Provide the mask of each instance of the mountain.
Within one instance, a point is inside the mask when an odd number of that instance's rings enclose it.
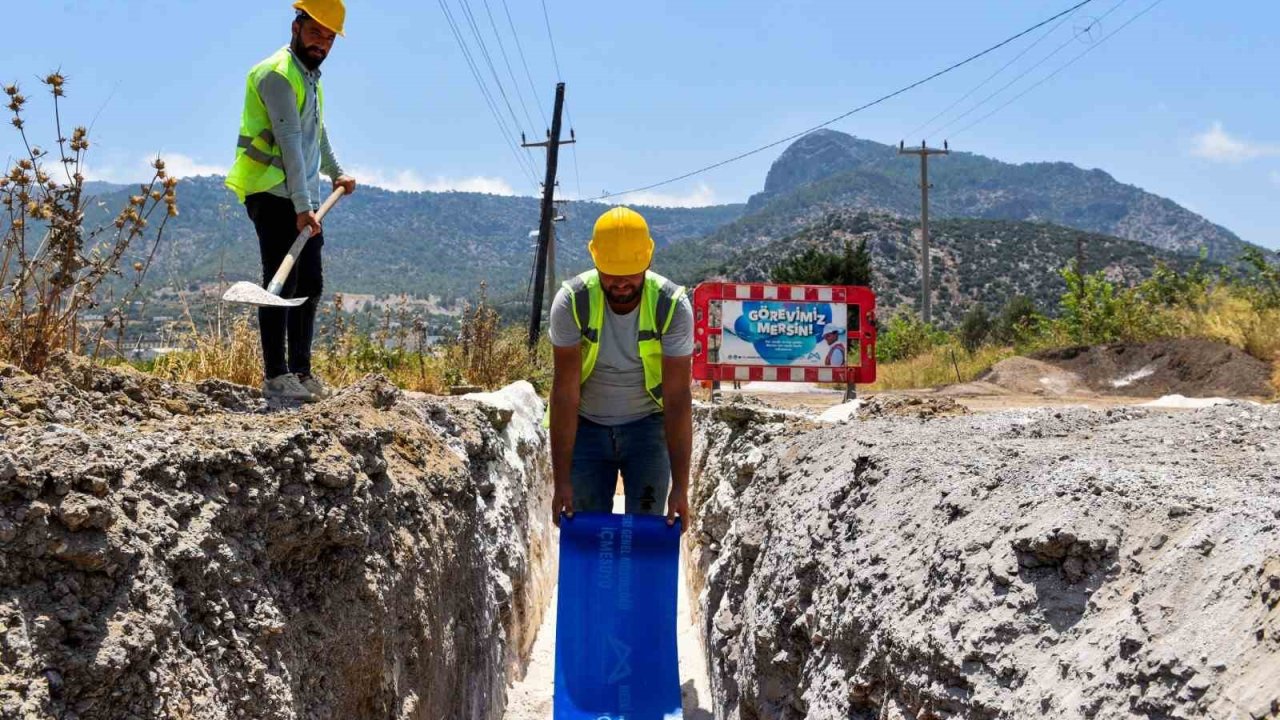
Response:
[[[1196,261],[1185,255],[1154,249],[1138,242],[1041,223],[970,219],[940,221],[931,225],[932,294],[935,319],[945,324],[956,323],[973,303],[980,302],[995,310],[1016,295],[1029,296],[1044,311],[1055,307],[1066,286],[1057,271],[1075,258],[1077,240],[1083,243],[1087,271],[1103,270],[1111,280],[1127,285],[1148,276],[1159,261],[1178,269],[1186,269]],[[873,262],[874,284],[882,317],[902,308],[919,308],[920,247],[914,222],[887,214],[837,209],[795,234],[761,245],[739,250],[708,274],[745,281],[766,281],[778,262],[812,247],[840,254],[846,241],[855,244],[866,238]],[[680,277],[679,268],[666,268],[686,283],[703,278]]]
[[[539,199],[458,192],[394,192],[362,186],[353,196],[341,200],[326,220],[325,257],[326,289],[330,292],[433,295],[449,300],[475,296],[481,282],[488,284],[490,298],[525,296],[533,255],[533,240],[527,235],[539,225]],[[216,176],[184,179],[177,186],[180,214],[169,223],[151,274],[152,282],[190,286],[215,280],[222,274],[231,280],[258,278],[260,266],[256,236],[243,208]],[[703,236],[737,218],[745,209],[742,204],[701,208],[641,208],[660,247]],[[599,203],[570,203],[560,209],[566,220],[557,224],[558,261],[562,276],[591,267],[586,245],[595,219],[609,207]],[[138,189],[133,186],[100,196],[87,221],[90,227],[109,220]]]
[[[1109,253],[1119,239],[1143,243],[1115,251],[1133,259],[1113,266],[1124,277],[1174,253],[1195,257],[1203,247],[1212,261],[1229,262],[1250,246],[1228,231],[1168,200],[1118,182],[1101,170],[1086,170],[1064,163],[1009,164],[977,155],[959,152],[931,160],[931,210],[943,258],[935,265],[940,289],[952,284],[958,297],[994,298],[1001,281],[1049,299],[1054,291],[1032,287],[1012,243],[1025,241],[1033,244],[1037,270],[1056,283],[1054,272],[1068,257],[1044,244],[1046,236],[1069,238],[1068,228],[1088,234],[1090,247]],[[904,238],[914,229],[919,210],[918,162],[897,155],[898,148],[824,129],[798,139],[782,152],[769,170],[762,190],[746,204],[695,208],[643,208],[659,247],[655,268],[688,283],[733,268],[760,269],[764,260],[816,235],[834,213],[846,218],[874,212],[885,237]],[[331,292],[436,296],[448,301],[475,296],[484,282],[492,299],[514,301],[526,297],[533,253],[529,232],[538,224],[539,200],[464,192],[408,193],[363,186],[353,197],[341,201],[326,223],[326,288]],[[243,210],[217,177],[185,178],[178,187],[181,214],[168,227],[149,281],[190,286],[225,278],[235,280],[260,276],[256,238]],[[609,206],[599,203],[569,203],[561,208],[567,220],[557,224],[560,276],[590,267],[586,245],[594,219]],[[910,242],[885,242],[885,269],[901,276],[886,275],[886,291],[909,286],[907,259],[915,252]],[[109,220],[137,187],[97,185],[89,222]],[[956,249],[955,265],[948,264],[949,241],[961,248],[972,233],[975,241],[998,243],[1003,259],[992,264]],[[945,224],[959,219],[999,222]],[[984,274],[991,277],[981,285],[969,284]],[[902,302],[913,295],[902,290]]]
[[[1119,182],[1101,170],[1086,170],[1064,162],[1011,164],[970,153],[954,152],[930,160],[930,211],[933,218],[974,218],[1043,222],[1134,240],[1165,250],[1195,255],[1204,248],[1210,259],[1226,262],[1234,259],[1250,245],[1229,231],[1167,199]],[[919,217],[919,162],[913,157],[899,157],[897,148],[825,129],[804,136],[788,147],[771,167],[762,192],[750,198],[747,215],[710,238],[712,246],[730,239],[755,243],[765,241],[793,232],[834,208],[876,209],[910,217]]]

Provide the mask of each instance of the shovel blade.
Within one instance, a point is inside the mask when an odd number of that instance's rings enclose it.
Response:
[[[306,302],[308,298],[301,298],[285,299],[271,293],[259,286],[247,281],[242,281],[234,284],[223,295],[223,301],[253,305],[263,307],[297,307]]]

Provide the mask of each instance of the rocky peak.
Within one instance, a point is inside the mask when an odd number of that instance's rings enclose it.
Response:
[[[882,159],[892,154],[892,147],[836,131],[820,129],[806,135],[792,143],[773,164],[767,176],[763,192],[751,197],[750,207],[758,207],[771,198],[791,192],[805,185],[845,172],[857,169],[871,162]]]

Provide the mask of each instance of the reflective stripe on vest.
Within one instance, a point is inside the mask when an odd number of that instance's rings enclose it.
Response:
[[[668,330],[673,319],[676,304],[685,293],[684,288],[653,272],[647,272],[641,300],[637,340],[645,377],[646,391],[659,407],[663,408],[662,389],[662,336]],[[571,296],[574,319],[582,335],[582,359],[581,382],[585,383],[594,369],[599,353],[600,335],[604,319],[605,298],[597,270],[591,270],[567,281],[562,285]]]
[[[247,78],[245,101],[240,132],[237,142],[236,159],[226,178],[226,184],[242,203],[247,195],[268,191],[286,180],[281,148],[276,144],[269,115],[258,91],[259,85],[268,72],[276,72],[287,79],[294,91],[300,114],[306,100],[306,79],[286,46],[251,69]],[[324,97],[322,86],[318,81],[316,88],[317,111],[322,129]]]

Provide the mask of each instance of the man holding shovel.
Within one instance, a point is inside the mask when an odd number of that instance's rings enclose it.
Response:
[[[244,204],[258,234],[265,286],[287,255],[297,235],[308,228],[313,234],[300,254],[280,296],[309,298],[298,307],[259,307],[259,319],[265,374],[263,392],[266,397],[312,402],[328,395],[328,389],[311,372],[311,350],[316,312],[322,290],[322,230],[317,213],[321,202],[320,173],[332,178],[333,187],[352,194],[357,182],[343,173],[330,146],[324,123],[324,98],[319,69],[343,28],[346,13],[342,0],[300,0],[292,5],[297,10],[290,44],[253,67],[249,72],[236,158],[225,183]]]

